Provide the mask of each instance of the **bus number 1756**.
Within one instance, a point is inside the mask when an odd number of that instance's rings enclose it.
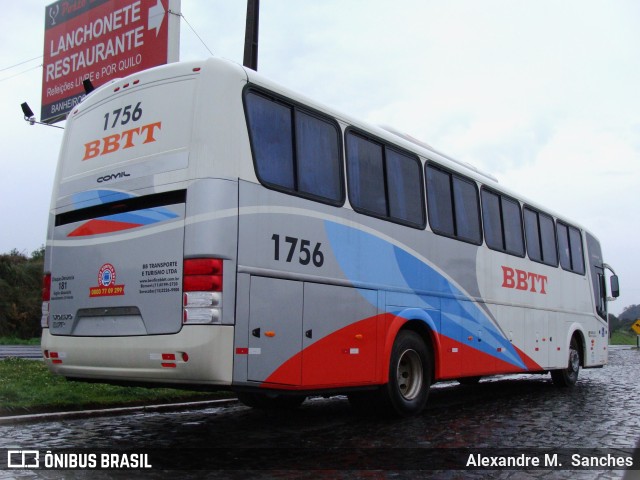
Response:
[[[292,262],[297,249],[299,251],[298,262],[302,265],[308,265],[312,262],[315,267],[321,267],[324,262],[324,255],[321,249],[321,243],[317,242],[312,252],[310,248],[312,244],[311,240],[299,239],[295,237],[287,236],[284,237],[284,242],[281,242],[281,237],[277,234],[273,234],[271,237],[274,243],[274,260],[280,261],[280,255],[281,243],[288,244],[289,246],[286,258],[286,262]]]

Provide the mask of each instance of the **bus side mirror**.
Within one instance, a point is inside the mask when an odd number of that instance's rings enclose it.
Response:
[[[611,294],[613,298],[616,298],[620,296],[619,283],[618,276],[616,275],[612,275],[610,279],[611,290]]]

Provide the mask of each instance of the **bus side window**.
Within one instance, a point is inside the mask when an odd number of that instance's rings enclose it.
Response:
[[[423,185],[420,162],[416,158],[386,147],[386,174],[390,217],[398,219],[420,227],[424,226],[425,221]]]
[[[558,240],[558,244],[560,252],[560,263],[563,269],[569,271],[580,274],[585,274],[585,269],[584,256],[581,233],[577,228],[567,225],[559,221],[557,226]]]
[[[295,114],[295,129],[298,182],[298,191],[341,204],[343,200],[342,164],[340,151],[339,134],[336,126],[324,120],[296,109]]]
[[[494,192],[483,188],[481,194],[485,239],[488,247],[494,250],[505,252],[517,256],[524,257],[524,241],[521,218],[520,204],[516,201]]]
[[[287,189],[295,189],[294,174],[291,110],[288,106],[278,103],[250,91],[247,95],[247,113],[258,179],[266,184]]]
[[[574,227],[569,227],[569,238],[571,250],[572,264],[573,271],[580,274],[584,274],[585,272],[584,258],[581,235],[579,230]]]
[[[478,245],[482,243],[482,231],[480,221],[480,206],[477,186],[475,182],[428,164],[426,168],[428,212],[431,228],[435,233]]]
[[[346,140],[348,182],[350,202],[355,210],[361,213],[383,218],[417,228],[423,228],[425,223],[423,184],[421,172],[421,164],[417,157],[406,154],[381,142],[366,137],[353,131],[347,131]]]
[[[380,216],[387,216],[384,181],[383,154],[382,145],[350,132],[346,135],[349,196],[353,207],[364,211],[364,213],[370,213]]]
[[[282,99],[268,97],[264,94],[249,90],[245,95],[245,102],[248,126],[257,177],[265,186],[291,194],[338,206],[344,203],[343,172],[339,129],[336,123],[322,115],[309,112]]]
[[[555,225],[552,217],[544,213],[525,207],[524,210],[524,222],[527,245],[527,252],[531,260],[551,266],[557,267],[558,263],[558,255],[556,243]]]
[[[505,250],[509,253],[522,257],[525,255],[524,238],[523,234],[521,210],[519,202],[501,196],[502,202],[502,207],[503,223],[505,242]]]

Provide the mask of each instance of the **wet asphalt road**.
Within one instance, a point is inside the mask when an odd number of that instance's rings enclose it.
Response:
[[[431,471],[428,460],[440,452],[461,452],[455,449],[479,448],[482,453],[505,451],[538,455],[544,452],[566,454],[594,449],[606,453],[635,448],[640,438],[640,415],[637,410],[640,394],[640,350],[615,348],[610,351],[609,365],[602,369],[581,370],[579,383],[573,389],[561,390],[553,387],[549,376],[510,376],[486,379],[476,386],[461,386],[454,382],[433,386],[427,410],[417,418],[401,419],[364,417],[353,411],[344,397],[308,399],[298,411],[283,413],[256,411],[237,404],[218,408],[59,420],[0,426],[0,448],[16,448],[58,451],[88,448],[98,452],[114,449],[126,452],[150,451],[156,465],[148,472],[105,471],[30,471],[0,470],[0,478],[133,478],[145,473],[145,478],[178,478],[173,474],[158,470],[164,465],[177,469],[175,456],[188,457],[191,466],[200,464],[208,469],[180,474],[179,478],[426,478],[623,478],[624,470],[566,470],[555,468],[540,470],[462,471]],[[627,478],[636,478],[636,472],[626,472]],[[457,456],[453,461],[456,468],[460,467]],[[241,470],[249,464],[253,471]]]

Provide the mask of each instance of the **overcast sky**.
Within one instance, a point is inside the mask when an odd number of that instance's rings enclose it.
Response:
[[[636,0],[384,0],[261,0],[259,71],[284,85],[362,119],[401,130],[458,159],[469,162],[497,177],[501,183],[585,226],[601,240],[605,259],[620,276],[623,296],[609,307],[616,315],[627,305],[640,303],[640,217],[640,2]],[[51,1],[25,0],[4,3],[0,23],[0,96],[2,143],[0,158],[0,254],[15,248],[28,254],[45,242],[49,203],[62,130],[26,124],[19,106],[25,99],[40,117],[44,11]],[[182,13],[214,55],[242,63],[246,0],[182,0]],[[181,59],[205,58],[210,54],[183,19],[181,23]]]

